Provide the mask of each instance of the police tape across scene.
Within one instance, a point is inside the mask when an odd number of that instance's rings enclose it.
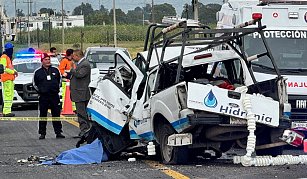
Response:
[[[0,117],[0,121],[77,121],[77,117]]]

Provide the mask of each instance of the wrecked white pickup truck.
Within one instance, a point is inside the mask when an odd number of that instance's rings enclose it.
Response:
[[[205,151],[210,150],[214,151],[217,159],[222,153],[228,151],[238,140],[243,144],[249,133],[246,122],[247,117],[257,120],[257,128],[255,132],[257,137],[256,150],[259,154],[269,154],[274,155],[281,154],[284,143],[279,140],[284,130],[289,127],[290,122],[288,116],[291,108],[287,101],[287,97],[285,80],[280,76],[278,69],[275,69],[278,77],[269,81],[257,82],[252,72],[250,61],[258,57],[246,57],[245,53],[241,47],[242,43],[241,37],[257,32],[261,34],[265,27],[224,29],[209,29],[202,27],[195,28],[188,26],[185,21],[169,27],[165,25],[151,25],[148,31],[144,51],[139,53],[133,62],[124,52],[118,50],[115,55],[116,64],[125,64],[116,67],[115,72],[107,75],[101,80],[88,105],[88,111],[95,122],[97,135],[102,140],[105,149],[111,157],[132,146],[151,142],[157,147],[152,150],[152,143],[147,147],[150,148],[149,155],[161,154],[163,162],[167,164],[175,164],[186,163],[190,157],[198,155],[205,155]],[[266,51],[259,55],[271,57],[271,63],[276,64],[267,45]],[[211,49],[223,44],[227,45],[230,50],[218,50],[212,51]],[[258,20],[254,20],[245,24],[255,24]],[[250,103],[246,102],[244,96],[248,96]],[[217,38],[215,34],[221,34]],[[261,38],[265,44],[265,38]]]

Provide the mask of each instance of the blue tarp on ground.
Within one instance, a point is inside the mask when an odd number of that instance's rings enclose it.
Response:
[[[102,144],[100,140],[96,138],[96,140],[91,143],[92,144],[87,144],[78,148],[73,149],[62,152],[55,160],[51,161],[46,161],[41,164],[48,165],[57,164],[74,165],[87,164],[100,163],[108,160],[108,158],[106,154],[103,150]]]

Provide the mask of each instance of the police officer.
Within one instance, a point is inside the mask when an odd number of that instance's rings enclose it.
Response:
[[[41,59],[42,63],[42,67],[38,69],[34,72],[33,83],[34,88],[38,91],[39,97],[39,103],[40,117],[47,117],[47,112],[50,106],[51,110],[52,117],[60,117],[61,106],[60,105],[59,91],[60,87],[61,77],[59,70],[56,68],[51,66],[50,57],[47,53],[43,53]],[[62,132],[62,126],[61,121],[52,121],[55,134],[56,134],[56,138],[65,138],[65,136],[61,134]],[[39,132],[40,136],[39,139],[45,139],[47,121],[39,121]]]
[[[11,109],[13,100],[14,92],[14,84],[13,82],[14,80],[18,75],[17,71],[13,68],[12,61],[13,50],[14,46],[12,43],[9,42],[4,45],[5,50],[3,54],[0,59],[0,64],[2,64],[4,68],[4,73],[2,74],[1,75],[3,103],[3,116],[6,117],[12,117],[16,115],[12,113],[11,114]]]

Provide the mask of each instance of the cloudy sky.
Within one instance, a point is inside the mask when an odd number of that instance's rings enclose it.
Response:
[[[27,14],[27,1],[33,1],[32,6],[33,12],[37,12],[40,8],[45,7],[49,8],[51,7],[57,11],[61,10],[61,0],[16,0],[17,5],[17,9],[22,9],[25,14]],[[113,0],[64,0],[64,9],[67,11],[71,11],[77,6],[81,4],[81,2],[88,3],[92,4],[93,9],[98,9],[99,5],[99,4],[103,5],[108,9],[112,8],[112,6]],[[151,2],[151,0],[116,0],[116,4],[117,8],[120,8],[126,12],[131,9],[133,9],[138,6],[144,6],[144,4],[152,3]],[[154,0],[154,3],[157,4],[167,3],[171,4],[175,7],[178,14],[181,14],[183,7],[184,3],[191,3],[191,0]],[[9,16],[14,16],[14,4],[15,0],[0,0],[1,4],[5,3],[4,6]],[[200,0],[198,1],[204,4],[215,3],[221,4],[223,0]]]

